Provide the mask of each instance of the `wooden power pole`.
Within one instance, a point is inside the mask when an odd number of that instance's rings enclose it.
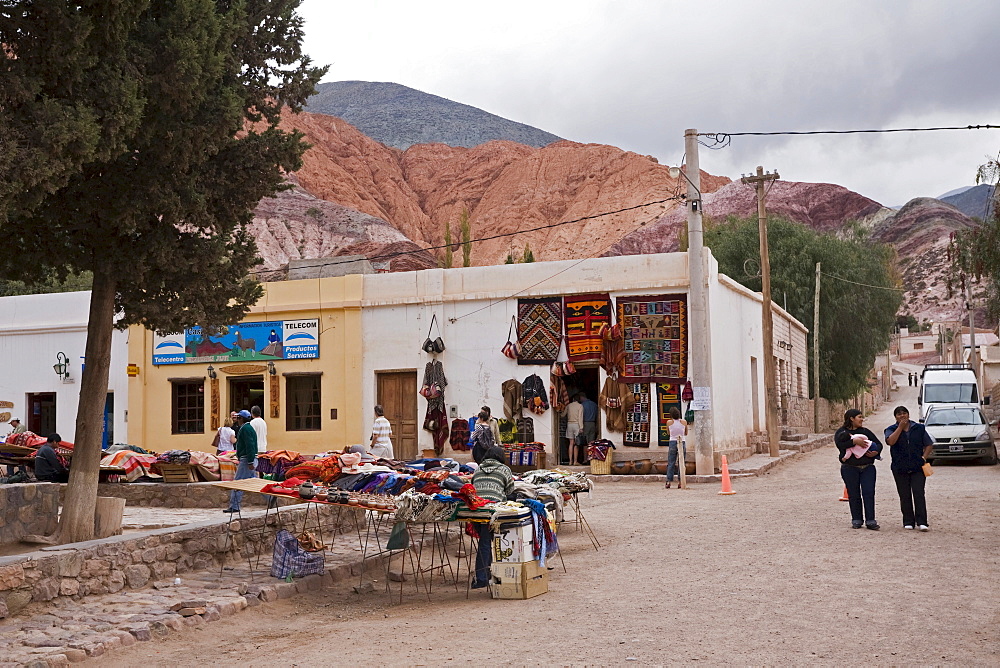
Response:
[[[762,166],[757,166],[755,175],[741,178],[742,183],[755,185],[758,211],[762,284],[762,318],[766,420],[766,427],[769,443],[769,456],[779,457],[779,445],[775,359],[773,351],[773,325],[768,242],[767,220],[764,200],[767,183],[779,179],[777,171],[765,174]]]

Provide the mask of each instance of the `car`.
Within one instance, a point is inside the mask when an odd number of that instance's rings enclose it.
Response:
[[[929,435],[934,439],[932,460],[936,462],[958,460],[980,460],[984,463],[992,465],[998,461],[993,432],[981,409],[977,406],[966,404],[938,404],[930,407],[923,422]]]

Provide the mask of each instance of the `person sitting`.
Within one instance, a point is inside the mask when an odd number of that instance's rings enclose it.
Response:
[[[47,441],[35,452],[35,476],[38,481],[62,483],[68,482],[69,470],[54,449],[62,440],[59,434],[55,433],[48,436]]]
[[[505,451],[496,444],[486,448],[478,468],[473,475],[472,482],[478,496],[491,502],[502,502],[507,500],[514,491],[512,471],[504,462],[506,458]],[[479,543],[475,567],[475,578],[470,587],[474,589],[486,587],[489,583],[492,562],[493,536],[489,523],[476,523],[479,535]]]

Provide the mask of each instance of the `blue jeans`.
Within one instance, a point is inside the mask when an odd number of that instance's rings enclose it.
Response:
[[[855,466],[841,465],[841,475],[847,489],[852,522],[861,522],[863,518],[867,524],[875,523],[875,501],[876,469],[873,463],[863,468]]]
[[[475,565],[475,583],[481,585],[488,583],[490,579],[490,574],[492,562],[492,545],[493,533],[488,523],[476,523],[479,535],[479,539],[478,548]]]
[[[234,480],[241,480],[256,477],[255,469],[256,467],[256,457],[253,462],[247,462],[243,460],[239,460]],[[243,495],[243,491],[237,490],[232,490],[230,494],[229,508],[239,510]]]
[[[670,440],[668,443],[668,457],[666,479],[667,482],[671,482],[678,473],[678,444],[677,440]],[[686,444],[683,449],[686,455]]]

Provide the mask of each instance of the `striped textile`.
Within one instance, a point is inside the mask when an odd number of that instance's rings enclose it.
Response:
[[[603,325],[611,325],[611,302],[608,293],[570,296],[564,297],[567,349],[570,362],[601,361],[603,342],[600,331]]]
[[[548,365],[553,363],[558,355],[562,329],[562,298],[545,298],[518,299],[517,335],[521,353],[517,364],[526,365]]]

